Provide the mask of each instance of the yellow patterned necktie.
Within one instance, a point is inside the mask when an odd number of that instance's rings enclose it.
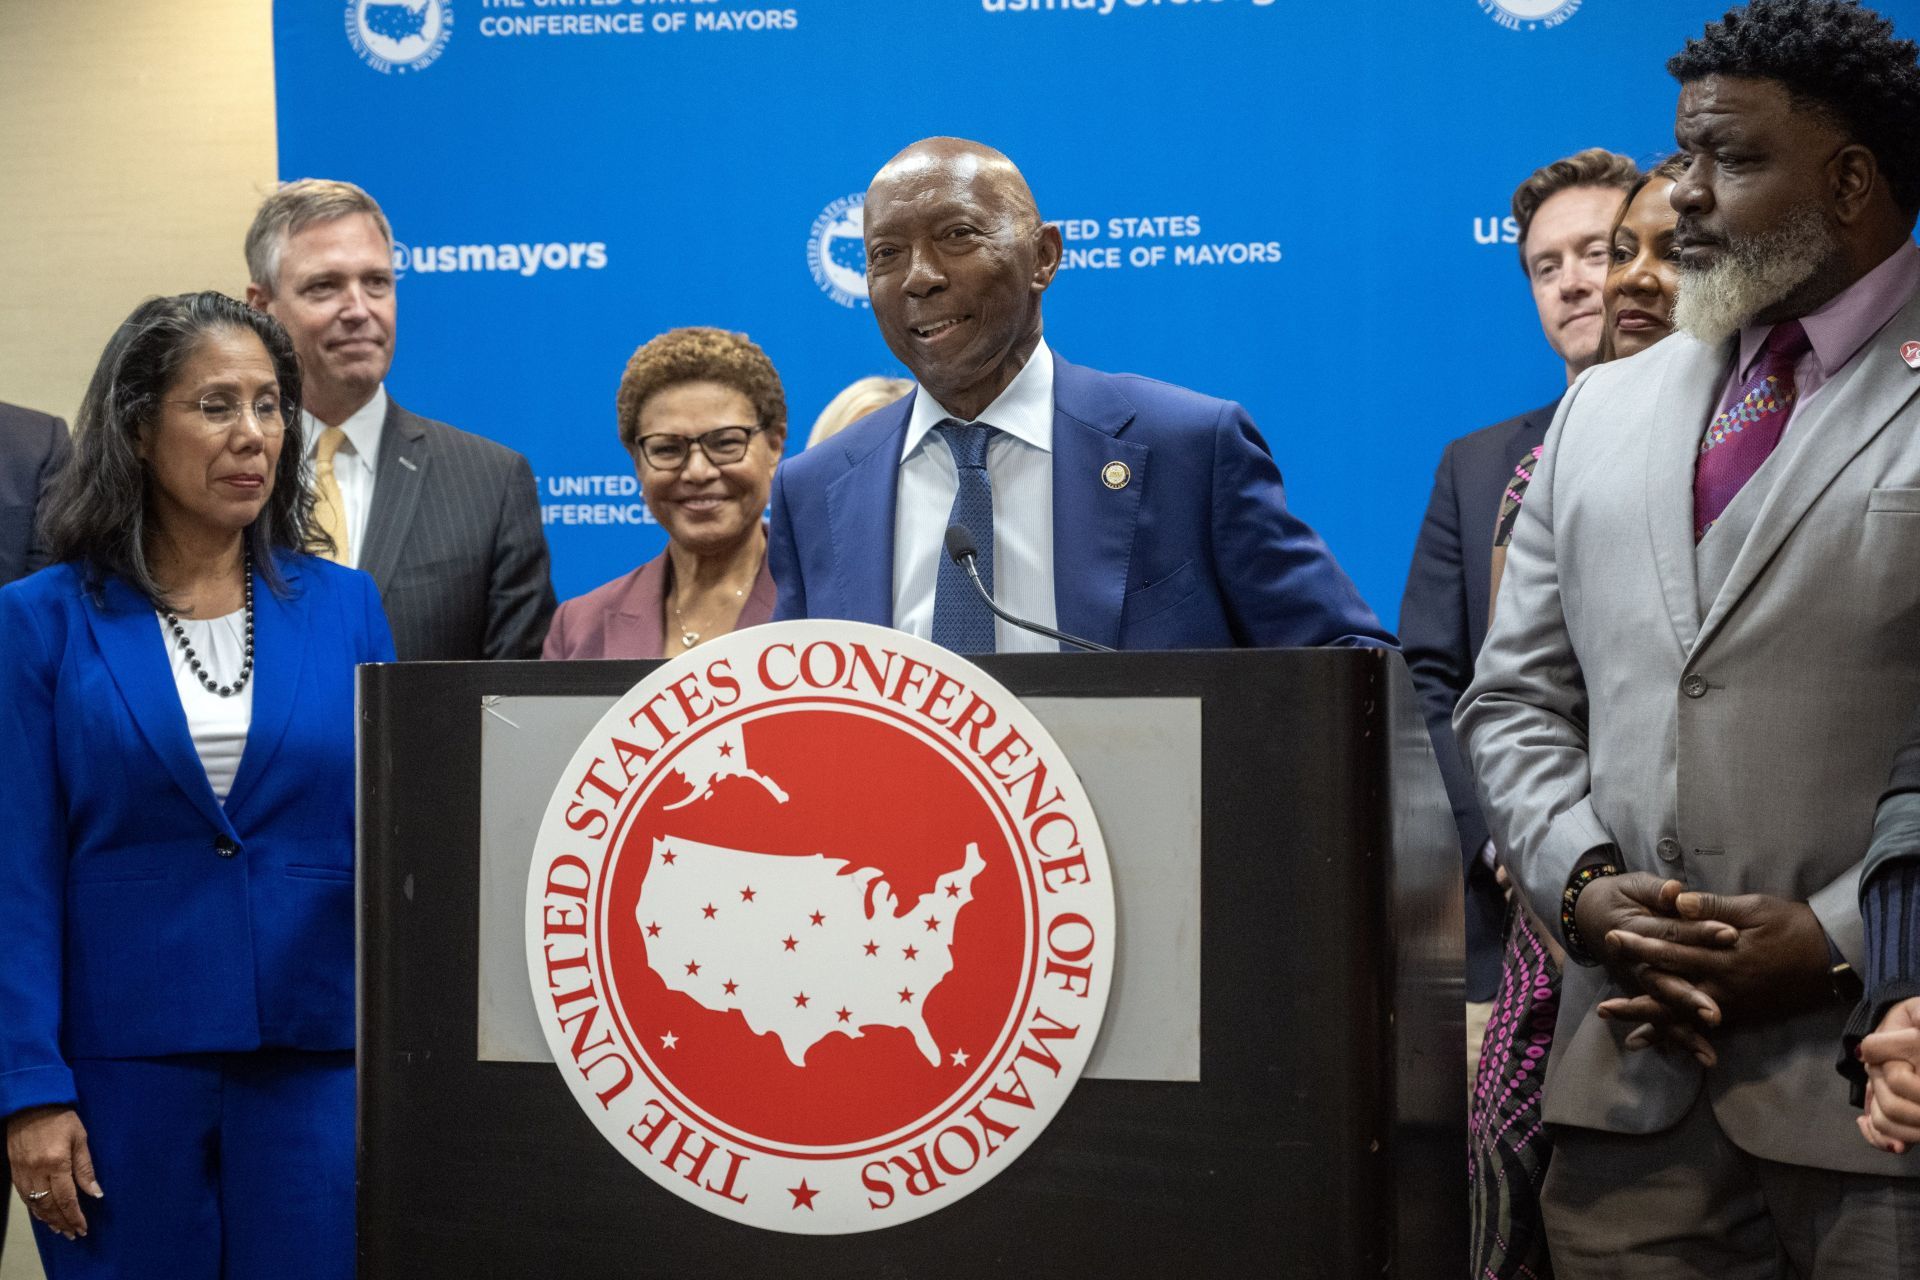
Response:
[[[339,426],[329,426],[321,433],[316,447],[314,472],[315,490],[314,516],[318,527],[332,539],[335,548],[325,557],[337,563],[348,564],[349,549],[344,505],[334,468],[334,458],[345,438],[344,431]]]

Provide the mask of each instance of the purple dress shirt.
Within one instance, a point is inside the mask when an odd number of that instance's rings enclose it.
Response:
[[[1785,431],[1791,433],[1806,404],[1920,289],[1920,247],[1907,240],[1881,263],[1824,305],[1800,319],[1812,347],[1795,366],[1796,405]],[[1738,358],[1718,403],[1724,406],[1751,374],[1773,325],[1746,326],[1740,333]]]

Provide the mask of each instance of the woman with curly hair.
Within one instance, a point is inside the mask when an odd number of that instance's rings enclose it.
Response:
[[[763,350],[744,335],[704,326],[672,329],[639,347],[627,366],[615,401],[619,438],[634,459],[647,508],[668,534],[668,547],[650,562],[559,607],[545,642],[545,659],[674,657],[713,637],[771,620],[775,588],[766,560],[766,533],[762,519],[786,437],[786,406],[780,378]]]
[[[78,415],[74,458],[53,492],[46,534],[56,563],[0,590],[0,896],[8,954],[0,973],[0,1099],[14,1184],[30,1209],[47,1273],[63,1277],[251,1275],[343,1280],[354,1272],[354,666],[394,655],[373,580],[313,556],[312,498],[301,482],[300,374],[289,338],[276,321],[216,292],[155,298],[136,308],[108,343]]]

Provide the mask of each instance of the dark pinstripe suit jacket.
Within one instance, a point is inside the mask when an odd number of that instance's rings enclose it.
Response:
[[[400,660],[538,659],[555,603],[535,483],[527,459],[502,445],[411,413],[389,398],[375,474],[375,488],[358,567],[372,575],[380,590]]]
[[[0,402],[0,586],[44,566],[47,558],[36,537],[36,514],[51,481],[71,455],[71,442],[65,423],[59,418]]]

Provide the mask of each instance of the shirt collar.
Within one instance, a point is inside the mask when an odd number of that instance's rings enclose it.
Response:
[[[1848,363],[1866,343],[1920,288],[1920,247],[1907,240],[1885,260],[1824,305],[1800,319],[1824,377],[1831,377]],[[1750,375],[1773,325],[1753,325],[1742,329],[1740,336],[1739,365],[1742,379]]]
[[[1052,437],[1054,365],[1049,347],[1043,338],[1019,373],[975,421],[982,422],[1041,451],[1050,453]],[[912,405],[901,456],[903,461],[917,450],[934,427],[950,418],[959,418],[941,406],[923,386],[919,386]]]
[[[382,382],[370,400],[340,425],[356,457],[371,471],[375,466],[383,434],[388,404],[388,396]],[[302,417],[306,435],[306,456],[311,461],[316,451],[320,435],[328,426],[303,408]]]

